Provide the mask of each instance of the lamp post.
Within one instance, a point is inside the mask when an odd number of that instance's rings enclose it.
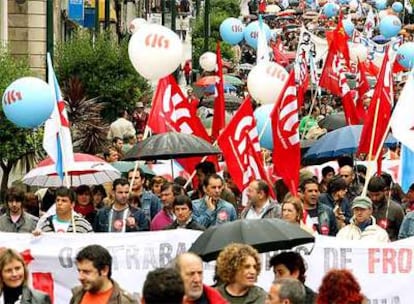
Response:
[[[54,42],[53,21],[53,0],[47,0],[46,15],[46,52],[50,53],[50,56],[53,62],[54,48]]]
[[[95,30],[96,34],[98,34],[100,30],[100,25],[99,12],[100,0],[95,0]]]
[[[204,52],[208,51],[208,42],[210,34],[210,0],[204,0],[204,46],[203,48]]]
[[[105,19],[104,26],[105,30],[109,30],[110,24],[110,0],[105,0]]]
[[[175,32],[176,30],[176,19],[177,11],[176,4],[175,0],[170,0],[171,19],[171,30]]]

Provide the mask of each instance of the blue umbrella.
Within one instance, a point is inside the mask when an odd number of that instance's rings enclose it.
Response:
[[[237,88],[234,86],[230,84],[225,83],[224,86],[224,91],[225,93],[229,93],[233,91],[233,92],[237,91]],[[204,90],[205,93],[214,94],[215,92],[215,85],[208,85]]]
[[[362,131],[362,125],[353,125],[340,128],[328,133],[320,138],[312,145],[304,156],[304,159],[332,158],[338,157],[345,154],[351,154],[355,153],[359,145],[360,136]],[[384,143],[387,145],[393,145],[397,143],[397,140],[391,135],[389,135]]]

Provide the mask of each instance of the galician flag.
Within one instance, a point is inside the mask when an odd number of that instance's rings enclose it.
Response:
[[[48,76],[48,84],[50,85],[55,103],[54,109],[50,118],[45,123],[43,142],[43,147],[47,153],[49,155],[56,165],[56,172],[63,181],[64,172],[68,170],[74,161],[73,147],[72,142],[68,117],[65,107],[65,103],[62,97],[61,91],[54,72],[50,55],[48,52],[47,56]]]

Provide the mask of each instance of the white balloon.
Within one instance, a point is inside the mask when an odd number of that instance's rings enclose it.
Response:
[[[177,34],[165,27],[156,24],[152,24],[143,27],[130,38],[128,50],[129,57],[134,67],[140,75],[149,80],[156,80],[166,76],[175,71],[182,61],[183,53],[183,45]]]
[[[368,55],[368,48],[365,46],[359,43],[354,43],[350,42],[349,45],[350,54],[350,58],[353,62],[357,63],[358,61],[363,62],[367,59]]]
[[[247,79],[247,85],[249,92],[254,99],[262,104],[272,104],[276,102],[282,90],[284,85],[288,78],[288,72],[280,65],[274,62],[262,62],[253,68],[250,72]]]
[[[205,53],[201,55],[199,59],[199,63],[203,70],[208,71],[210,72],[215,70],[216,68],[216,64],[217,58],[215,53],[211,52],[205,52]]]
[[[148,24],[146,20],[142,18],[134,18],[129,24],[128,29],[129,33],[133,34],[137,32],[139,29]]]

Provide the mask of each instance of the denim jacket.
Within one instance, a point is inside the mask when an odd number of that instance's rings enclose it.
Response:
[[[160,200],[156,195],[149,191],[144,191],[141,196],[140,199],[141,204],[141,208],[148,220],[151,221],[158,212],[162,209],[162,205]]]
[[[402,239],[414,236],[414,212],[410,212],[405,215],[405,216],[400,227],[399,233],[398,235],[398,239]]]
[[[193,201],[193,216],[196,221],[201,225],[207,228],[211,226],[217,225],[236,220],[237,216],[236,210],[232,204],[222,199],[218,200],[215,210],[208,210],[204,196],[203,198]]]

